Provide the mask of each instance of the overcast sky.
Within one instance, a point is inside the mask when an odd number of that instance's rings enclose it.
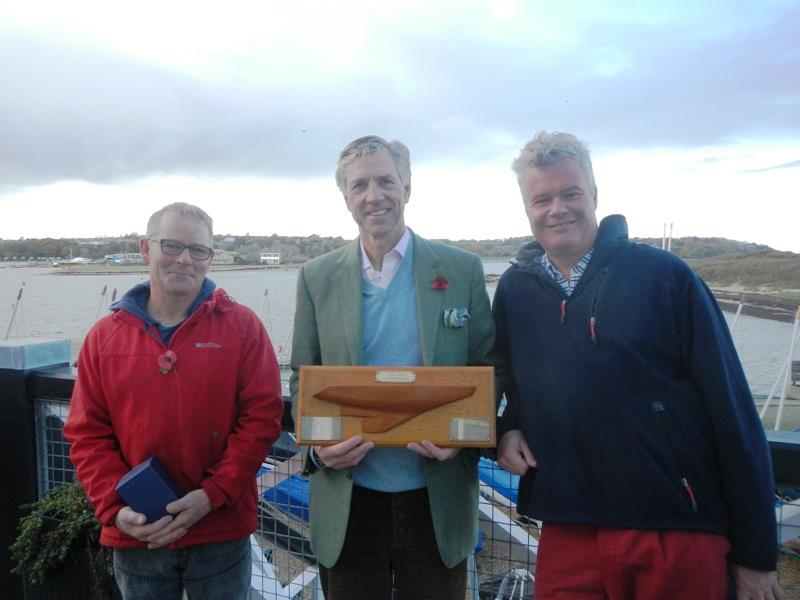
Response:
[[[632,236],[660,237],[665,223],[674,223],[674,236],[719,236],[800,252],[800,4],[796,1],[549,2],[504,0],[476,1],[207,2],[38,2],[0,3],[0,238],[95,236],[142,232],[150,212],[177,199],[199,204],[215,219],[215,233],[356,236],[356,229],[332,178],[338,151],[355,137],[370,133],[403,140],[412,152],[412,192],[405,221],[421,235],[440,238],[500,238],[530,234],[510,162],[538,129],[571,131],[590,145],[599,192],[598,214],[625,213]]]

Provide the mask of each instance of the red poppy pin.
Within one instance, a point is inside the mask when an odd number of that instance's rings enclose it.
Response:
[[[167,374],[173,367],[177,361],[177,357],[175,353],[171,350],[167,350],[166,352],[158,357],[158,366],[162,374]]]
[[[437,274],[436,278],[432,281],[431,285],[431,289],[439,291],[443,291],[448,289],[449,283],[447,279],[441,274]]]

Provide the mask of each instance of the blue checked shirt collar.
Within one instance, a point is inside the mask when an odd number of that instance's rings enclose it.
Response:
[[[563,275],[551,262],[545,253],[535,259],[562,289],[567,297],[571,295],[578,283],[582,275],[589,263],[593,252],[593,247],[571,268],[568,278]]]

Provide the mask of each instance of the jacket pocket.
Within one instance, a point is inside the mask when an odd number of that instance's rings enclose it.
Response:
[[[698,509],[697,501],[694,490],[689,479],[686,474],[686,471],[670,435],[667,410],[663,403],[659,401],[652,401],[651,406],[657,417],[658,422],[670,453],[677,469],[679,482],[687,497],[688,502],[692,512],[697,513]]]

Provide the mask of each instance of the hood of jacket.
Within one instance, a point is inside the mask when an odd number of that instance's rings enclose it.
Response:
[[[110,310],[114,312],[122,310],[127,312],[139,318],[147,325],[153,325],[157,323],[147,312],[146,308],[150,293],[150,281],[136,285],[124,294],[120,300],[111,305]],[[211,280],[206,277],[197,296],[190,306],[187,312],[187,318],[205,301],[212,296],[212,294],[216,288],[216,284]]]

